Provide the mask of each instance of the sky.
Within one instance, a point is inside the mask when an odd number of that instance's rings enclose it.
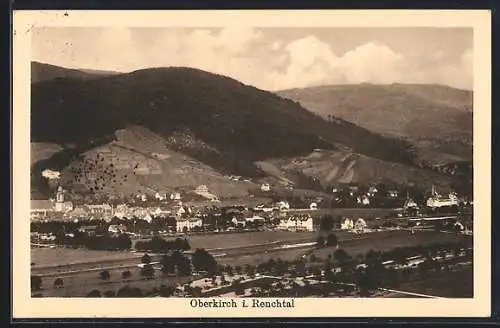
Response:
[[[254,28],[247,27],[209,28],[185,28],[63,27],[34,28],[32,35],[32,60],[70,68],[108,70],[126,72],[152,67],[186,66],[228,76],[262,89],[272,91],[321,85],[369,83],[380,84],[403,83],[440,84],[462,89],[472,90],[473,80],[472,53],[473,32],[471,28]]]

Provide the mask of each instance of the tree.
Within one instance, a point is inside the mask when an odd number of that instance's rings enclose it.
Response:
[[[151,257],[146,253],[142,256],[141,261],[141,263],[146,264],[150,264],[151,262]]]
[[[164,297],[169,297],[173,295],[175,290],[176,289],[172,286],[167,286],[162,284],[159,289],[159,296]]]
[[[164,274],[174,273],[175,271],[175,266],[173,262],[172,256],[166,255],[164,255],[161,261],[162,269],[161,269]]]
[[[56,278],[54,281],[54,287],[59,288],[63,287],[64,286],[64,282],[62,278]]]
[[[128,270],[124,271],[122,273],[122,279],[125,280],[129,279],[132,275],[132,273]]]
[[[104,281],[106,281],[110,279],[110,272],[108,270],[104,270],[99,273],[99,278]]]
[[[297,274],[297,275],[301,276],[305,275],[306,269],[306,265],[304,261],[299,261],[296,263],[295,270]]]
[[[185,240],[184,238],[182,245],[182,250],[185,251],[190,250],[191,248],[189,243],[186,238]]]
[[[187,257],[183,256],[182,255],[177,264],[177,269],[180,275],[183,276],[189,276],[191,273],[191,263],[190,261]]]
[[[332,233],[327,236],[326,245],[329,246],[337,246],[338,244],[338,240],[336,235]]]
[[[109,290],[105,292],[104,291],[103,296],[108,298],[115,297],[115,295],[114,291],[110,290]]]
[[[319,236],[316,242],[316,246],[319,248],[324,247],[325,245],[325,239],[321,236]]]
[[[334,258],[341,263],[345,263],[350,257],[346,251],[342,249],[338,248],[334,253]]]
[[[321,231],[328,232],[332,230],[334,225],[333,217],[330,215],[326,215],[321,218],[319,229]]]
[[[150,264],[145,264],[143,268],[141,270],[141,276],[145,277],[149,279],[154,277],[154,269],[152,265]]]
[[[86,297],[94,298],[98,298],[101,297],[101,292],[99,290],[95,289],[93,290],[86,295]]]
[[[253,276],[255,273],[255,267],[249,264],[246,264],[244,269],[246,274],[250,276]]]
[[[141,289],[137,288],[133,288],[128,285],[127,285],[123,287],[117,292],[116,297],[132,298],[133,297],[142,297],[143,295]]]
[[[216,261],[211,254],[210,254],[204,249],[196,249],[196,250],[192,256],[192,263],[194,268],[199,271],[206,271],[210,273],[211,273],[215,272],[217,267],[217,262]]]
[[[31,276],[31,290],[35,290],[36,291],[41,289],[42,282],[42,278],[39,276]]]

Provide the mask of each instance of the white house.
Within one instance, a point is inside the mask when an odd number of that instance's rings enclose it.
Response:
[[[411,198],[407,198],[404,204],[404,209],[407,209],[418,208],[418,204],[412,199]]]
[[[171,193],[170,195],[170,199],[173,200],[181,200],[181,196],[180,193],[176,192],[175,193]]]
[[[397,198],[399,194],[397,190],[389,190],[388,193],[389,197],[393,198]]]
[[[312,202],[309,207],[310,210],[317,210],[318,208],[318,206],[316,202]]]
[[[235,225],[234,226],[238,227],[239,226],[245,227],[246,226],[246,222],[248,222],[244,219],[240,219],[235,217],[233,217],[231,222]]]
[[[308,215],[301,215],[299,216],[293,216],[281,219],[278,225],[278,229],[282,230],[295,231],[312,231],[314,230],[312,217]]]
[[[121,224],[119,225],[110,225],[108,228],[108,232],[113,233],[125,233],[127,230],[126,226]]]
[[[455,194],[451,193],[450,193],[448,197],[444,197],[437,194],[435,194],[429,198],[428,198],[426,203],[427,207],[435,208],[447,206],[458,206],[458,198]]]
[[[266,221],[266,219],[260,216],[253,215],[255,216],[245,218],[245,219],[247,222],[262,221]]]
[[[352,230],[354,227],[354,223],[352,219],[346,218],[341,222],[341,230]]]
[[[363,195],[357,198],[357,203],[364,206],[368,206],[370,203],[370,199],[367,195]]]
[[[197,217],[193,217],[191,218],[178,218],[176,221],[176,228],[177,232],[181,232],[190,231],[194,229],[192,228],[198,227],[202,228],[202,219]]]
[[[271,190],[270,185],[268,183],[265,183],[261,184],[261,188],[260,186],[261,191],[268,192]]]
[[[288,202],[285,201],[281,201],[277,203],[277,208],[281,211],[285,210],[289,210],[290,208],[290,206]]]
[[[42,176],[48,179],[59,179],[61,174],[59,171],[49,170],[51,169],[46,169],[42,171]]]
[[[160,200],[158,201],[162,201],[166,199],[166,195],[164,193],[156,192],[155,195],[155,199]]]
[[[365,220],[361,218],[360,218],[355,222],[354,226],[354,230],[359,232],[363,232],[366,229],[367,225]]]

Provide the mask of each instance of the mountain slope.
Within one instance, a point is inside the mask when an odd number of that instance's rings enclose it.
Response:
[[[130,126],[115,132],[114,139],[80,153],[76,156],[70,156],[71,150],[66,149],[66,157],[63,150],[56,153],[51,157],[40,159],[35,165],[32,171],[32,185],[34,198],[43,198],[48,196],[56,184],[41,176],[40,172],[46,169],[61,172],[61,177],[58,181],[74,194],[84,195],[89,193],[126,196],[140,192],[144,192],[151,195],[157,192],[171,192],[175,190],[181,190],[190,191],[203,184],[222,198],[243,196],[247,195],[247,189],[256,187],[249,183],[231,181],[210,167],[183,154],[170,149],[167,141],[143,127],[135,126]]]
[[[244,174],[255,174],[254,161],[271,157],[284,157],[306,154],[315,148],[336,149],[340,146],[374,157],[390,161],[409,162],[411,157],[407,144],[395,139],[383,137],[342,120],[327,122],[292,101],[283,99],[271,93],[248,86],[229,78],[194,69],[184,68],[155,68],[93,80],[59,79],[37,83],[32,86],[32,141],[82,146],[111,135],[117,130],[132,124],[143,126],[166,139],[186,132],[208,146],[202,151],[193,148],[183,140],[180,145],[173,145],[187,154],[219,170]]]
[[[282,97],[296,101],[311,111],[328,119],[330,115],[341,118],[377,133],[390,136],[407,138],[424,152],[423,156],[430,157],[440,153],[454,156],[459,160],[472,160],[472,92],[438,85],[407,85],[403,84],[381,85],[361,84],[363,85],[346,85],[326,86],[286,90],[276,93]],[[426,154],[430,151],[431,155]]]
[[[61,78],[67,78],[86,79],[84,80],[99,78],[104,76],[115,75],[119,73],[109,71],[87,70],[70,69],[48,64],[37,62],[31,62],[31,82],[33,83]]]
[[[440,190],[447,191],[456,186],[456,177],[398,163],[387,162],[355,153],[342,151],[338,152],[323,151],[321,152],[313,152],[307,156],[290,158],[270,159],[257,163],[265,172],[281,181],[298,181],[311,187],[317,186],[323,188],[344,184],[359,183],[363,185],[382,183],[392,186],[415,186],[424,190],[429,190],[433,184]]]

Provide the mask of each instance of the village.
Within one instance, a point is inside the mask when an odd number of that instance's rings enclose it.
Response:
[[[304,208],[292,208],[287,200],[263,203],[255,203],[251,206],[244,202],[219,201],[216,195],[209,192],[207,187],[203,185],[194,190],[195,194],[203,197],[207,201],[183,201],[183,195],[179,192],[174,192],[169,195],[157,193],[153,196],[138,193],[133,204],[122,203],[83,204],[76,205],[65,199],[65,192],[60,185],[53,200],[31,200],[31,221],[44,223],[57,221],[74,223],[101,220],[107,222],[122,222],[131,221],[150,224],[160,218],[164,224],[155,232],[168,233],[226,232],[242,230],[272,229],[294,231],[313,231],[318,229],[320,216],[328,214],[330,208],[325,208],[323,199],[317,197],[303,200]],[[413,221],[416,225],[424,221],[436,221],[430,219],[449,218],[455,217],[462,230],[471,230],[472,227],[459,219],[457,215],[471,208],[472,203],[464,199],[460,199],[454,192],[446,196],[440,196],[433,187],[430,195],[423,204],[418,204],[408,194],[403,198],[397,190],[388,190],[383,197],[392,201],[395,206],[382,217],[376,217],[374,222],[387,223],[387,219],[393,222],[401,222],[404,217],[406,224]],[[374,208],[369,204],[378,192],[377,188],[372,186],[365,193],[359,192],[354,188],[348,188],[347,198],[355,199],[358,208]],[[337,219],[341,229],[358,231],[368,228],[367,218],[362,217],[345,217]],[[109,232],[114,233],[120,231],[133,235],[137,233],[137,229],[129,229],[124,225],[109,225]],[[340,200],[342,196],[338,189],[333,189],[331,199]],[[261,185],[261,191],[269,193],[271,189],[268,183]],[[88,230],[90,227],[81,227]]]
[[[149,285],[156,281],[156,270],[163,272],[164,279],[177,281],[167,289],[169,296],[220,296],[235,295],[243,297],[257,296],[330,295],[359,296],[360,289],[353,277],[365,268],[364,256],[375,248],[389,253],[397,245],[404,245],[405,250],[420,245],[419,253],[409,251],[401,261],[401,255],[389,256],[379,260],[384,270],[417,270],[421,263],[432,261],[451,263],[451,268],[463,262],[470,263],[469,238],[472,233],[472,204],[454,193],[444,196],[438,194],[433,186],[428,198],[416,202],[407,191],[387,190],[382,196],[376,186],[370,186],[362,192],[353,188],[333,189],[328,203],[316,196],[301,199],[303,205],[297,209],[293,199],[273,197],[255,197],[249,202],[238,200],[220,200],[203,185],[188,193],[177,192],[133,195],[135,200],[123,203],[74,203],[66,198],[66,191],[59,185],[53,200],[32,200],[31,214],[32,276],[37,278],[60,276],[50,293],[61,293],[60,281],[66,280],[65,293],[73,295],[83,279],[94,279],[91,274],[98,268],[114,276],[121,276],[123,269],[136,270],[136,279],[124,278],[117,282],[115,292],[132,282]],[[345,201],[346,197],[358,205],[351,207],[330,208],[331,200]],[[448,239],[449,246],[434,246],[433,257],[421,249]],[[387,208],[371,207],[372,202],[379,197],[391,202]],[[78,250],[86,254],[80,262],[63,259]],[[274,188],[268,184],[261,184],[259,194],[272,194]],[[332,274],[338,277],[345,275],[344,284],[332,283]],[[370,288],[370,295],[386,295],[388,291]],[[151,259],[137,264],[138,256],[147,256]],[[350,252],[344,259],[337,253],[344,249]],[[342,269],[345,260],[355,266]],[[199,261],[216,265],[209,268],[201,265]],[[280,270],[276,269],[276,261],[282,264]],[[193,193],[201,198],[193,201]],[[360,252],[355,259],[353,252]],[[195,260],[199,255],[204,260]]]

